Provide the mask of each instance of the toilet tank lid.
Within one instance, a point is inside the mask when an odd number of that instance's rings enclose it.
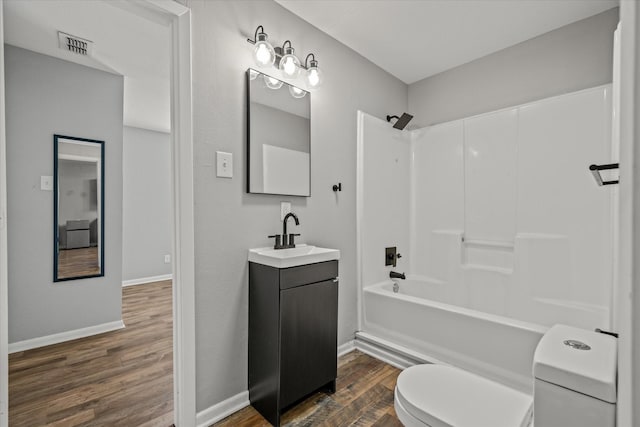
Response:
[[[544,334],[537,347],[534,356],[533,373],[536,380],[541,380],[597,398],[610,403],[616,403],[617,341],[614,337],[595,332],[564,325],[555,325]],[[590,349],[580,349],[580,343],[586,344]]]

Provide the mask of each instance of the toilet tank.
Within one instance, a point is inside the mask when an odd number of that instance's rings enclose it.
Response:
[[[555,325],[547,331],[537,346],[534,356],[533,373],[535,378],[534,387],[534,427],[615,427],[616,400],[617,340],[611,336],[563,325]]]

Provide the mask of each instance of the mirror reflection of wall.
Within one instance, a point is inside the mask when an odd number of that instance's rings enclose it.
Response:
[[[248,192],[285,195],[310,196],[310,94],[306,91],[254,70],[248,70],[249,92],[248,118],[249,124],[248,146],[249,160]]]
[[[56,154],[55,163],[54,213],[56,238],[54,280],[58,281],[103,275],[102,225],[103,211],[103,142],[55,135],[54,140]]]

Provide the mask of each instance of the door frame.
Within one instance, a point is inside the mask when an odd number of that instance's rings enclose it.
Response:
[[[127,4],[133,13],[140,9],[147,13],[155,14],[166,21],[171,30],[171,96],[172,210],[173,282],[174,424],[180,427],[196,427],[195,326],[195,272],[193,166],[191,57],[191,14],[190,9],[172,0],[146,0],[142,2],[128,0]],[[7,217],[5,108],[3,14],[4,0],[0,0],[0,427],[8,426],[8,332]]]
[[[0,427],[8,426],[8,309],[8,284],[7,223],[6,212],[7,214],[6,161],[5,104],[4,51],[4,20],[3,15],[4,1],[0,0]]]
[[[635,403],[640,396],[640,305],[640,266],[637,259],[640,254],[640,199],[635,190],[640,182],[640,82],[639,74],[640,70],[640,6],[634,1],[622,1],[620,5],[620,69],[619,73],[620,87],[619,107],[620,141],[620,177],[619,192],[620,196],[619,225],[620,229],[619,236],[618,289],[616,311],[617,324],[619,330],[618,353],[618,386],[617,423],[618,427],[630,427],[640,422],[640,407]]]

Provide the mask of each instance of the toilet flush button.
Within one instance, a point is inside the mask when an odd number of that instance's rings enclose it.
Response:
[[[581,350],[591,350],[590,346],[580,341],[576,340],[564,340],[563,343],[568,346],[574,349]]]

